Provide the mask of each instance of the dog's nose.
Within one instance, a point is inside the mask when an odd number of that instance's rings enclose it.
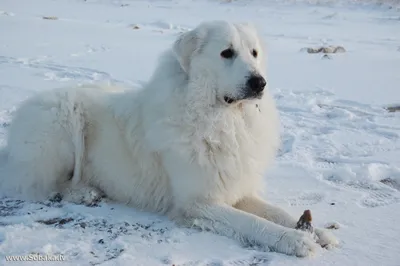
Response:
[[[263,91],[266,85],[266,81],[262,76],[258,75],[251,75],[247,82],[247,86],[253,91],[257,93],[259,93]]]

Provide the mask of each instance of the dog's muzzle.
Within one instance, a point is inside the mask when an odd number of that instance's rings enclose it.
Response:
[[[266,87],[267,83],[265,79],[260,75],[256,74],[252,74],[248,79],[245,85],[242,90],[242,94],[240,98],[233,98],[229,96],[224,96],[224,101],[229,104],[233,103],[240,100],[249,99],[261,99],[263,95],[264,88]]]

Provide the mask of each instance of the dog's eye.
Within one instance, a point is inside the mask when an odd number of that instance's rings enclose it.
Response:
[[[256,58],[257,58],[258,54],[257,50],[253,49],[252,52],[253,57]]]
[[[234,50],[230,48],[228,49],[227,49],[223,51],[222,51],[220,55],[224,58],[228,59],[232,58],[235,54]]]

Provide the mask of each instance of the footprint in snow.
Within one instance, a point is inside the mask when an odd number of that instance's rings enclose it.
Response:
[[[223,266],[227,265],[232,266],[264,266],[269,264],[270,262],[270,258],[264,255],[256,255],[248,258],[235,259],[226,261],[221,260],[217,260],[197,261],[190,261],[179,263],[174,263],[173,260],[169,259],[164,259],[163,258],[162,263],[166,265],[181,266],[205,266],[203,265],[212,266]]]
[[[328,182],[335,186],[361,193],[361,198],[358,202],[359,205],[363,207],[370,208],[385,206],[400,202],[400,195],[399,191],[392,186],[388,185],[388,181],[383,181],[378,182],[370,181],[341,181],[340,178],[336,177],[332,175],[325,178]],[[396,186],[399,186],[396,181]]]
[[[299,197],[297,197],[289,198],[288,201],[291,206],[308,206],[317,204],[323,201],[324,197],[324,195],[319,193],[313,192],[309,192],[301,194]]]
[[[51,62],[45,59],[38,60],[33,58],[27,58],[21,59],[10,57],[0,56],[0,64],[10,64],[41,70],[47,80],[65,81],[74,80],[97,81],[101,80],[105,80],[109,81],[113,83],[118,83],[119,81],[113,78],[109,73],[91,68],[68,66]]]
[[[296,138],[293,134],[285,134],[282,139],[282,144],[278,152],[278,154],[277,156],[279,157],[291,152],[293,150],[293,146]]]

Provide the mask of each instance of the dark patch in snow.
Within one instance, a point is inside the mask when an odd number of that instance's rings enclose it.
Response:
[[[124,250],[125,249],[120,249],[116,248],[118,249],[114,249],[108,250],[106,252],[106,259],[98,262],[90,262],[90,265],[99,265],[107,261],[109,261],[118,257],[119,257]],[[91,251],[90,253],[96,258],[98,258],[98,257],[95,252]]]
[[[380,180],[380,182],[393,188],[400,191],[400,183],[397,181],[391,178],[387,178]]]
[[[341,46],[325,46],[327,47],[323,47],[311,48],[313,47],[302,48],[301,51],[305,51],[310,54],[319,53],[329,54],[336,53],[342,53],[346,52],[345,48]]]
[[[396,105],[398,106],[392,106],[385,108],[390,112],[400,112],[400,105]]]
[[[16,215],[17,212],[24,207],[25,202],[24,201],[6,198],[4,198],[0,200],[0,216],[9,216]]]
[[[54,218],[47,220],[38,220],[37,222],[48,225],[54,225],[58,226],[66,224],[74,220],[74,219],[69,217],[67,218]]]
[[[0,125],[0,127],[5,128],[9,127],[10,125],[10,123],[8,122],[2,122]]]

